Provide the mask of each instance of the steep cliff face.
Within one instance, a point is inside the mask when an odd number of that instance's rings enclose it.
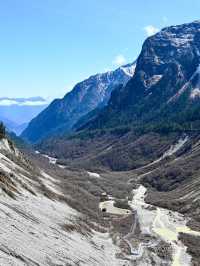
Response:
[[[116,126],[120,124],[127,124],[131,123],[135,125],[143,123],[153,123],[172,122],[177,124],[199,121],[199,115],[194,113],[200,106],[200,39],[200,21],[191,23],[178,26],[167,27],[157,34],[149,38],[145,41],[140,55],[137,61],[135,73],[132,79],[128,82],[126,86],[113,92],[108,105],[95,121],[86,127],[90,128],[105,127]]]
[[[86,80],[77,84],[71,92],[67,94],[63,99],[53,101],[52,104],[34,119],[32,120],[27,129],[23,132],[22,137],[31,142],[36,142],[46,137],[66,131],[70,131],[74,124],[84,115],[96,108],[101,107],[106,105],[110,97],[110,95],[113,89],[120,84],[125,85],[128,81],[133,75],[135,70],[135,63],[118,68],[117,70],[108,72],[103,74],[99,74],[92,76]]]

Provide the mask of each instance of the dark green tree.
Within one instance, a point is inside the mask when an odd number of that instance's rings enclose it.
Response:
[[[0,124],[0,139],[4,138],[6,134],[6,130],[4,125],[1,121]]]

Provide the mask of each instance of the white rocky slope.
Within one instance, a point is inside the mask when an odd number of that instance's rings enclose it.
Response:
[[[59,188],[59,183],[52,177],[40,170],[37,174],[33,175],[32,171],[25,167],[25,162],[18,151],[11,146],[6,139],[0,141],[0,225],[0,265],[14,265],[18,266],[31,265],[55,265],[59,266],[74,265],[89,265],[93,266],[97,265],[108,266],[124,265],[123,261],[116,259],[117,248],[112,242],[108,234],[99,233],[94,231],[92,234],[86,233],[79,233],[78,230],[72,230],[78,218],[82,215],[67,205],[66,203],[44,196],[43,190],[54,195],[61,195]],[[62,227],[68,223],[69,230]],[[16,161],[21,163],[15,163]]]

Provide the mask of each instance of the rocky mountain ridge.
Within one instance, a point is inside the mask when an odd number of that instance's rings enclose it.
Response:
[[[112,94],[108,105],[102,112],[97,119],[85,127],[92,129],[118,126],[121,125],[133,125],[133,127],[147,126],[154,127],[158,126],[162,127],[162,124],[171,127],[186,129],[193,127],[199,128],[199,117],[196,111],[199,107],[200,75],[199,69],[200,61],[200,22],[198,21],[192,23],[165,28],[161,31],[148,39],[144,42],[141,54],[137,60],[137,64],[134,77],[129,81],[125,87],[115,90]]]
[[[27,140],[31,142],[36,142],[47,137],[65,132],[70,131],[75,123],[84,115],[88,113],[98,107],[102,107],[106,105],[110,97],[110,95],[113,89],[121,84],[125,85],[134,73],[135,69],[135,63],[123,66],[114,71],[110,71],[105,73],[92,76],[76,85],[71,92],[67,93],[63,99],[59,99],[55,100],[41,113],[30,123],[27,129],[23,132],[22,137]]]

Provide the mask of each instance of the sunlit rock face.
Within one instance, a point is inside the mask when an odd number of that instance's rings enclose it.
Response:
[[[194,116],[194,111],[200,107],[199,95],[200,87],[200,73],[199,69],[200,61],[200,22],[198,21],[192,23],[169,27],[150,37],[144,42],[141,53],[138,58],[135,73],[132,79],[128,82],[126,86],[118,89],[113,92],[107,108],[96,120],[96,124],[94,121],[87,127],[91,128],[116,126],[120,124],[126,124],[133,123],[134,125],[142,122],[155,123],[161,123],[167,119],[171,122],[181,123],[200,119],[197,114]]]

